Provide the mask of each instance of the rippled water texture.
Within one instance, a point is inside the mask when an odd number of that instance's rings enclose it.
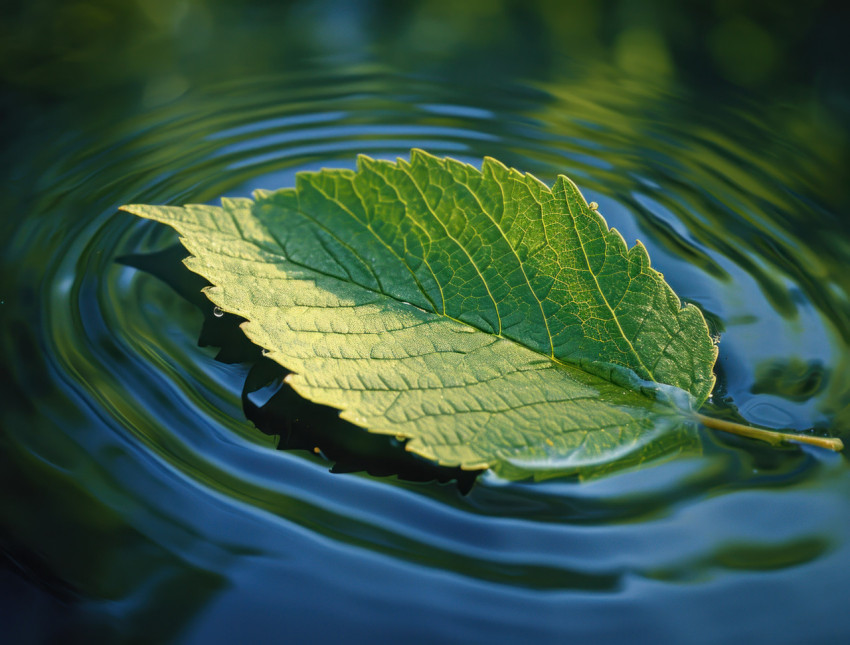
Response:
[[[126,259],[167,250],[177,241],[170,230],[116,211],[119,204],[203,202],[291,185],[298,170],[354,166],[357,152],[380,158],[406,157],[412,146],[477,164],[485,154],[551,182],[558,173],[570,175],[630,244],[639,238],[678,294],[701,307],[721,340],[715,410],[772,427],[826,429],[847,439],[850,341],[847,225],[816,200],[814,175],[783,135],[760,125],[749,105],[708,112],[686,96],[606,78],[463,87],[390,73],[354,71],[331,75],[273,76],[199,88],[143,116],[93,131],[69,131],[16,175],[29,184],[14,235],[5,246],[2,313],[9,332],[2,341],[11,394],[3,411],[4,547],[14,564],[1,575],[15,596],[4,601],[10,610],[50,616],[41,633],[196,642],[379,638],[386,642],[601,642],[641,635],[644,642],[817,642],[840,642],[850,628],[846,611],[850,557],[850,473],[845,456],[804,448],[773,449],[751,441],[703,433],[703,454],[585,483],[564,480],[509,484],[485,473],[471,486],[350,473],[334,473],[320,453],[281,450],[246,418],[241,394],[251,364],[238,362],[246,349],[198,347],[198,336],[213,323],[212,305],[177,291],[189,274],[170,254],[153,271]],[[249,400],[259,406],[274,392],[273,384]]]

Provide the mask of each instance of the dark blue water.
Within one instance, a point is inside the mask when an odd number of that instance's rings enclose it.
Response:
[[[703,431],[703,453],[584,483],[568,480],[510,484],[487,473],[459,485],[446,473],[329,472],[334,463],[308,450],[276,450],[281,438],[261,432],[246,415],[242,389],[257,359],[230,336],[210,335],[212,305],[180,291],[189,273],[172,259],[152,272],[126,260],[173,248],[172,231],[117,211],[120,204],[205,202],[293,184],[296,171],[353,166],[357,153],[391,159],[417,147],[477,164],[485,154],[551,182],[559,172],[571,176],[630,244],[639,238],[679,296],[701,307],[720,338],[719,385],[711,404],[715,412],[775,428],[816,429],[846,438],[850,420],[849,232],[832,185],[836,169],[743,91],[707,106],[703,95],[674,81],[634,80],[620,68],[602,62],[551,73],[458,79],[430,70],[412,71],[328,55],[305,70],[151,81],[148,93],[110,99],[94,90],[39,102],[20,127],[6,151],[2,293],[4,392],[0,449],[1,613],[14,642],[525,642],[843,642],[850,632],[846,603],[850,565],[850,469],[845,455],[808,447],[778,448]],[[781,118],[804,124],[803,107],[789,103]],[[261,405],[276,389],[273,385],[250,401]],[[17,88],[16,102],[39,94]]]

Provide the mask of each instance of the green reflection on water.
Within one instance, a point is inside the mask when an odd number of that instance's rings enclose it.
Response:
[[[778,8],[771,1],[685,4],[673,1],[554,2],[543,0],[515,3],[508,0],[471,0],[460,4],[447,0],[400,3],[389,0],[264,2],[244,0],[127,1],[119,0],[6,2],[0,14],[0,78],[18,100],[42,102],[87,95],[95,112],[108,112],[110,105],[130,102],[147,109],[175,100],[202,85],[228,78],[307,68],[391,61],[394,67],[451,79],[550,79],[577,65],[611,66],[624,78],[654,86],[697,92],[708,105],[731,87],[747,88],[752,102],[745,108],[793,140],[796,148],[813,154],[812,177],[817,192],[829,203],[847,204],[848,191],[841,178],[821,170],[847,160],[846,106],[847,86],[836,48],[846,10],[837,12],[816,2]],[[753,152],[772,157],[783,154],[781,141],[765,140]]]

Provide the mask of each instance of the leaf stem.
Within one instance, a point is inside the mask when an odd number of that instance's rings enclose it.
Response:
[[[696,418],[703,425],[710,428],[765,441],[773,445],[779,445],[786,442],[795,442],[808,444],[836,451],[843,450],[844,445],[841,439],[779,432],[757,428],[737,423],[710,417],[697,413]]]

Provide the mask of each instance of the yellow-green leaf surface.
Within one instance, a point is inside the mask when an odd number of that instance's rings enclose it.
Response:
[[[630,249],[563,175],[552,186],[486,158],[481,169],[414,150],[409,161],[386,162],[359,157],[357,171],[340,169],[298,174],[295,188],[256,193],[255,199],[222,199],[222,206],[127,206],[129,212],[173,226],[191,255],[186,265],[210,281],[209,298],[223,309],[246,318],[244,332],[292,373],[287,380],[303,397],[341,409],[343,417],[374,432],[406,438],[406,448],[441,464],[473,469],[488,467],[509,478],[605,470],[685,445],[694,427],[688,409],[700,406],[712,390],[716,350],[699,309],[682,304],[651,263],[640,242]]]

